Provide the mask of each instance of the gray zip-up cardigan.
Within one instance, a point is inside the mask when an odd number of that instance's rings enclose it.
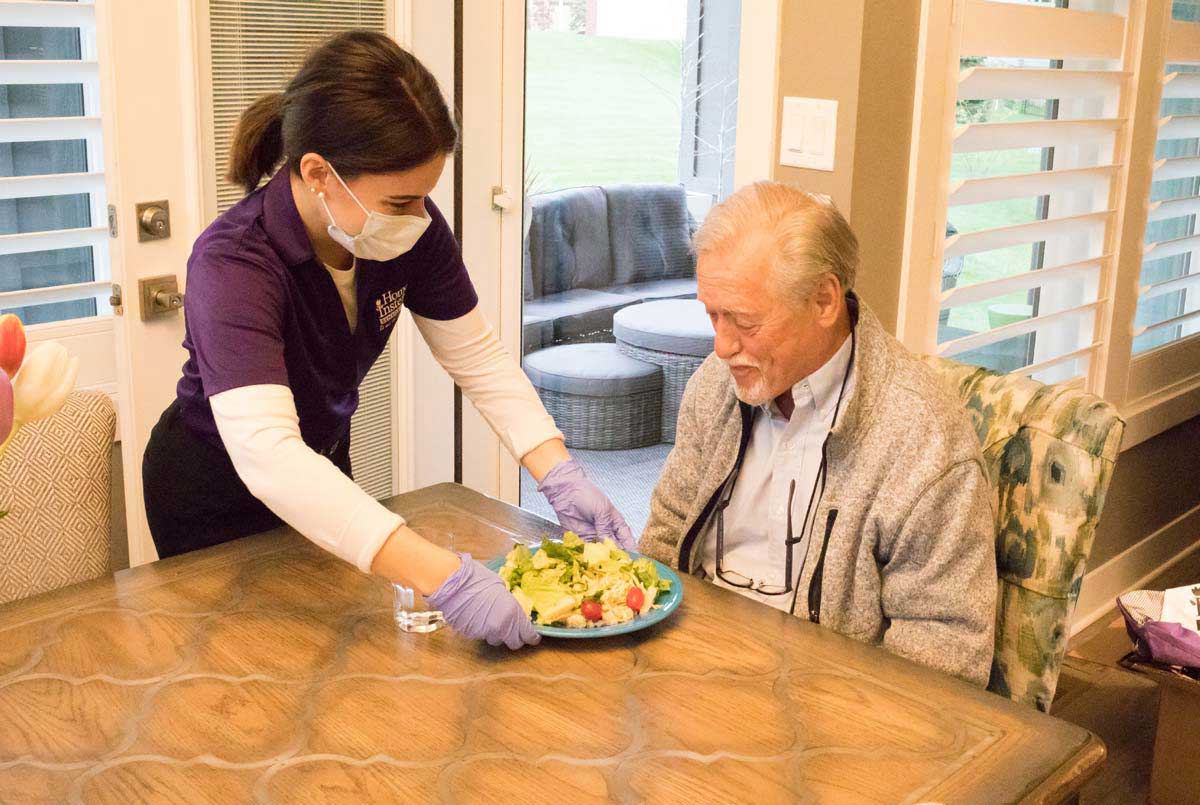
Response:
[[[992,656],[997,581],[993,508],[977,440],[961,407],[929,369],[884,330],[871,311],[850,294],[851,313],[855,321],[855,388],[827,441],[827,481],[817,509],[803,564],[794,612],[838,632],[980,685],[987,684]],[[736,399],[734,382],[724,362],[711,354],[688,383],[679,412],[676,440],[652,497],[650,518],[640,538],[640,551],[689,573],[698,570],[699,542],[716,506],[718,494],[750,440],[750,409]]]

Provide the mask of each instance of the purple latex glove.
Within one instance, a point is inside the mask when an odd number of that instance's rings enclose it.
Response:
[[[442,611],[445,621],[456,631],[469,639],[482,639],[494,646],[503,644],[514,650],[540,642],[540,636],[534,629],[531,621],[499,576],[466,553],[460,553],[461,565],[432,595],[425,597],[429,607]]]
[[[582,466],[576,460],[572,459],[558,464],[549,471],[538,486],[538,490],[545,496],[565,529],[574,532],[586,541],[596,541],[611,538],[625,551],[636,551],[637,544],[626,521],[605,493],[587,477]]]

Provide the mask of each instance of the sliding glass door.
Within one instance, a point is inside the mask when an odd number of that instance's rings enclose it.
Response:
[[[698,303],[690,238],[712,205],[732,191],[736,134],[740,3],[693,0],[530,0],[525,4],[521,310],[523,366],[567,439],[568,447],[623,512],[637,534],[646,523],[650,495],[674,438],[675,416],[686,381],[711,348],[711,331]],[[552,518],[531,477],[522,471],[521,504]]]

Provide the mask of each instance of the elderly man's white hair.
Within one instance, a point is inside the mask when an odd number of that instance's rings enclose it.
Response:
[[[783,290],[801,299],[807,298],[820,277],[827,273],[833,274],[847,293],[853,288],[859,263],[858,242],[847,222],[828,196],[808,193],[778,182],[760,181],[740,189],[711,210],[693,240],[693,248],[697,255],[727,251],[740,239],[759,231],[774,240],[775,275]]]

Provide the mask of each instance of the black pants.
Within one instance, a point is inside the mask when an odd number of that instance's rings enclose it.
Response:
[[[153,430],[144,456],[142,469],[144,498],[149,526],[160,558],[166,558],[279,527],[283,522],[249,491],[238,476],[226,451],[209,443],[192,432],[180,419],[179,402],[175,401],[165,411]],[[345,474],[351,475],[348,437],[328,456]]]

